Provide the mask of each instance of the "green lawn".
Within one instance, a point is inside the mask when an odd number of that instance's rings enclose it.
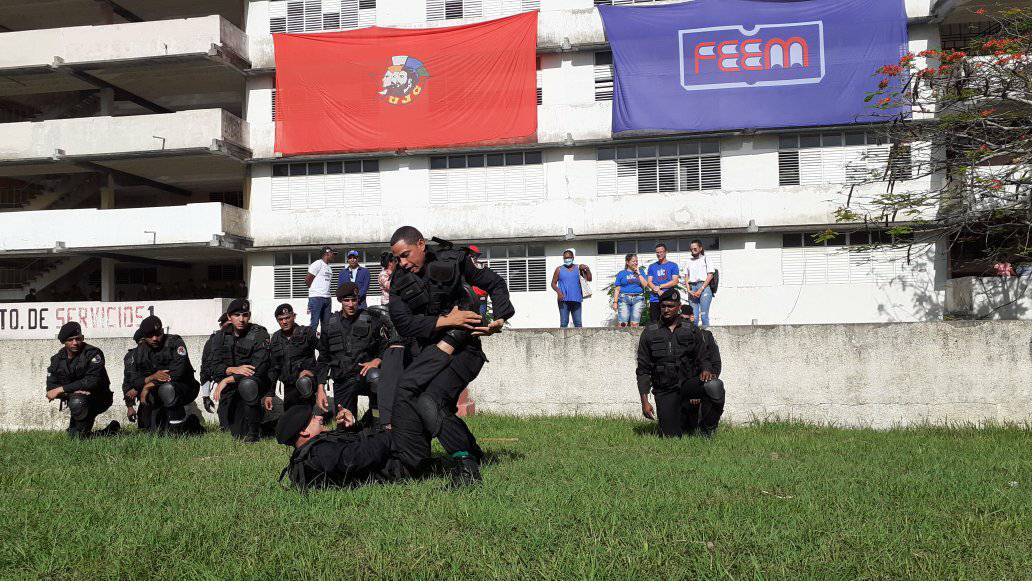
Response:
[[[271,441],[248,447],[218,433],[183,441],[129,434],[105,441],[70,442],[60,433],[0,434],[0,578],[219,578],[477,577],[890,578],[1030,578],[1032,561],[1032,432],[1020,429],[918,429],[881,432],[772,424],[723,429],[714,440],[662,440],[642,434],[644,423],[582,418],[521,420],[491,416],[474,418],[471,426],[492,458],[480,487],[456,492],[447,490],[444,478],[301,495],[276,483],[289,451]]]

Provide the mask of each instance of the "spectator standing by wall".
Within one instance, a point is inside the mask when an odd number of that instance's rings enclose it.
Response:
[[[688,261],[686,267],[690,289],[689,300],[692,307],[696,324],[702,327],[709,327],[709,311],[713,296],[710,285],[714,275],[715,270],[709,262],[705,255],[705,250],[700,240],[693,240],[690,244],[691,257]]]
[[[384,252],[381,256],[380,263],[382,268],[378,277],[378,281],[381,294],[381,305],[387,305],[389,302],[389,292],[391,280],[397,261],[391,252]]]
[[[572,249],[567,249],[563,254],[563,265],[557,267],[553,275],[551,286],[556,291],[560,316],[560,328],[566,328],[572,316],[574,328],[582,328],[582,321],[581,310],[583,298],[580,279],[582,274],[587,281],[593,280],[590,270],[586,265],[575,265],[575,256]]]
[[[341,271],[338,280],[338,288],[345,282],[353,282],[359,287],[359,308],[367,308],[366,300],[370,282],[369,270],[359,264],[359,252],[356,250],[350,250],[347,254],[347,267]]]
[[[619,326],[624,327],[629,325],[636,328],[639,324],[644,304],[644,289],[648,284],[644,269],[639,267],[637,254],[630,253],[625,256],[625,269],[617,273],[614,285],[614,297],[613,308],[617,310]]]
[[[313,331],[317,331],[320,323],[327,320],[331,312],[332,305],[330,295],[330,289],[332,278],[332,271],[330,264],[336,255],[336,251],[329,247],[324,247],[320,258],[310,265],[305,281],[306,285],[309,289],[308,310],[311,315],[311,327]]]
[[[665,290],[678,287],[680,279],[680,273],[678,265],[667,260],[667,246],[663,243],[657,243],[655,247],[657,262],[650,264],[647,271],[647,282],[652,293],[650,297],[649,312],[651,322],[660,321],[660,313],[659,298]]]

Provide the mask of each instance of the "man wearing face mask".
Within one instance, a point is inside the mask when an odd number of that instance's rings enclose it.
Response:
[[[198,433],[203,431],[198,418],[187,413],[185,407],[196,399],[200,386],[194,374],[185,343],[180,336],[165,333],[161,320],[155,316],[149,316],[141,322],[138,332],[141,341],[134,351],[126,373],[128,383],[125,390],[126,401],[139,400],[140,427],[161,433],[176,434]]]
[[[456,248],[442,241],[432,250],[418,229],[404,225],[394,233],[390,242],[392,251],[400,262],[393,278],[389,305],[390,319],[401,336],[408,339],[418,353],[404,371],[398,383],[393,414],[406,401],[413,401],[425,428],[438,440],[453,459],[452,486],[473,484],[480,481],[479,463],[483,453],[465,423],[456,415],[459,395],[479,373],[486,360],[479,337],[501,332],[505,322],[515,314],[504,280],[488,268],[477,268],[467,248]],[[478,300],[471,287],[480,287],[489,293],[494,309],[495,320],[485,326],[476,310]],[[402,440],[401,449],[414,449],[421,446],[422,433],[408,432],[394,424],[393,436]],[[439,341],[454,348],[453,356],[440,348]],[[428,447],[421,455],[430,456]]]
[[[557,293],[558,305],[560,313],[560,328],[566,328],[572,317],[573,327],[578,328],[582,327],[581,307],[584,299],[580,280],[582,276],[588,281],[592,281],[592,275],[587,265],[575,263],[575,257],[572,249],[566,249],[563,254],[563,264],[554,271],[551,284],[552,289]]]
[[[643,414],[647,419],[657,419],[661,436],[679,437],[685,434],[688,415],[691,410],[691,388],[696,381],[707,382],[714,378],[710,361],[704,340],[696,328],[681,318],[681,297],[677,289],[666,289],[659,298],[660,322],[649,324],[641,335],[637,352],[637,366],[636,373]],[[650,390],[654,395],[656,404],[654,409],[648,398]]]
[[[67,404],[70,414],[70,419],[67,434],[73,438],[87,438],[92,436],[113,435],[120,430],[118,421],[112,421],[104,429],[97,432],[92,431],[96,416],[109,409],[113,401],[109,377],[106,371],[104,355],[100,349],[85,342],[79,322],[67,322],[59,331],[58,338],[64,345],[51,359],[47,372],[46,387],[46,397],[49,402],[58,399]]]

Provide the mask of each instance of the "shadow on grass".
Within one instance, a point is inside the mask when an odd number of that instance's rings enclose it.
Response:
[[[637,436],[659,437],[660,435],[658,423],[654,422],[643,423],[639,423],[633,427],[633,430]]]

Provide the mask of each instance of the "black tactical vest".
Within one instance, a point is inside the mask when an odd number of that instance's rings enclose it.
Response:
[[[416,314],[442,315],[447,313],[458,304],[463,296],[463,280],[461,268],[462,261],[469,259],[468,250],[464,249],[455,249],[437,250],[434,254],[435,259],[425,265],[426,277],[402,270],[396,271],[391,284],[392,293],[398,295]]]
[[[310,348],[309,340],[311,332],[310,327],[297,325],[289,338],[280,329],[271,337],[269,349],[273,365],[280,370],[280,380],[286,383],[292,382],[300,372],[306,369],[315,371],[315,355],[314,350]]]
[[[657,322],[647,326],[643,334],[654,366],[652,381],[654,389],[670,389],[679,386],[682,381],[701,372],[696,367],[696,357],[699,350],[703,348],[701,336],[691,324],[683,324],[670,333]]]
[[[376,334],[382,331],[378,318],[365,308],[352,323],[349,331],[345,332],[340,313],[334,314],[324,328],[333,367],[338,374],[348,372],[355,367],[377,341]]]

